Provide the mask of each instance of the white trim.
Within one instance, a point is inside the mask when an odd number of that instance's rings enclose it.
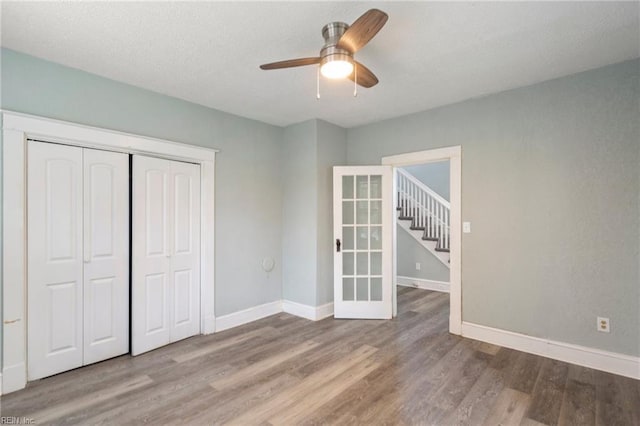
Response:
[[[252,322],[278,313],[282,312],[282,301],[280,300],[275,301],[253,307],[222,316],[216,318],[215,322],[216,328],[216,332],[222,331]]]
[[[311,306],[287,300],[282,300],[282,307],[284,312],[314,321],[317,321],[328,317],[333,316],[333,309],[334,305],[333,302],[316,307]]]
[[[640,380],[640,358],[608,351],[540,338],[471,323],[462,322],[462,336],[537,355],[599,370]]]
[[[382,164],[388,165],[392,165],[395,167],[399,167],[446,160],[452,157],[459,157],[461,154],[461,146],[450,146],[452,147],[447,147],[407,153],[383,157],[382,160]]]
[[[315,320],[321,320],[325,318],[332,317],[334,313],[334,304],[335,303],[331,302],[326,304],[315,307],[316,314],[315,316]]]
[[[24,388],[24,384],[26,381],[26,362],[22,362],[17,364],[9,366],[3,368],[2,374],[0,375],[0,379],[2,379],[1,386],[2,394],[7,394]]]
[[[212,312],[211,314],[205,314],[203,317],[203,321],[204,321],[202,330],[202,334],[211,334],[218,330],[216,330],[216,319]],[[202,292],[200,296],[203,296]],[[201,301],[201,306],[202,304],[202,299]]]
[[[447,282],[418,278],[403,276],[398,276],[396,281],[398,285],[402,286],[411,287],[434,291],[449,293],[450,291],[450,284]]]
[[[3,299],[3,340],[2,351],[3,373],[1,386],[5,392],[26,387],[26,201],[26,147],[28,138],[83,147],[135,154],[140,154],[201,164],[201,332],[205,334],[215,331],[214,280],[215,276],[214,263],[214,196],[215,158],[217,150],[151,138],[8,111],[2,111],[3,151],[3,219],[2,285]],[[23,368],[23,374],[13,375],[13,368]],[[6,365],[10,365],[11,373],[7,371]]]
[[[170,159],[181,159],[190,161],[197,160],[215,161],[215,155],[219,150],[166,140],[131,134],[113,130],[95,127],[43,117],[4,110],[0,110],[3,115],[3,129],[16,130],[28,133],[29,138],[43,137],[47,142],[55,142],[91,148],[106,149],[119,152],[145,154],[152,154]]]
[[[382,164],[398,167],[446,160],[450,160],[450,202],[451,206],[450,215],[450,310],[449,329],[450,333],[460,335],[462,331],[462,302],[461,269],[462,250],[461,241],[462,222],[461,217],[461,159],[462,151],[461,146],[448,147],[382,157]],[[393,249],[397,251],[397,215],[394,214],[393,239]],[[397,267],[394,254],[393,272],[394,282],[397,282]],[[395,213],[396,180],[394,172],[394,213]],[[394,298],[394,317],[397,309],[397,302]]]

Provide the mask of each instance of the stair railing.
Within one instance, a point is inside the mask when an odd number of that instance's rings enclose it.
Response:
[[[397,169],[398,173],[397,185],[398,195],[398,206],[403,217],[413,217],[412,227],[415,229],[424,230],[424,238],[438,241],[437,248],[449,251],[450,245],[450,203],[412,175],[401,169]]]

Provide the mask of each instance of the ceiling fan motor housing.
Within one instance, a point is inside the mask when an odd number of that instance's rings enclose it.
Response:
[[[348,78],[358,85],[367,88],[373,87],[379,82],[376,76],[364,65],[354,60],[354,54],[368,43],[386,23],[388,15],[381,10],[373,8],[364,13],[350,25],[343,22],[332,22],[322,27],[322,35],[325,41],[318,57],[308,57],[292,59],[260,65],[261,70],[269,70],[305,66],[318,65],[318,83],[320,74],[327,78],[335,79]]]
[[[338,42],[342,36],[349,27],[349,25],[343,22],[333,22],[324,26],[322,30],[322,35],[326,42],[320,52],[321,61],[319,66],[321,66],[330,61],[346,61],[353,64],[353,53],[347,50],[337,47]]]

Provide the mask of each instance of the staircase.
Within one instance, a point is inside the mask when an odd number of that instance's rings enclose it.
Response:
[[[402,169],[397,169],[397,197],[398,224],[445,265],[449,268],[450,234],[450,203],[443,198],[413,176]]]

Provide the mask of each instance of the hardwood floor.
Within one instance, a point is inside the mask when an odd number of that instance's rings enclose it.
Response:
[[[406,424],[463,425],[640,425],[640,382],[622,377],[454,336],[448,334],[448,295],[409,288],[399,290],[399,317],[391,321],[328,319],[312,322],[286,314],[280,314],[214,335],[195,337],[137,357],[124,356],[30,383],[26,389],[0,397],[1,415],[32,418],[38,424],[269,424]]]

